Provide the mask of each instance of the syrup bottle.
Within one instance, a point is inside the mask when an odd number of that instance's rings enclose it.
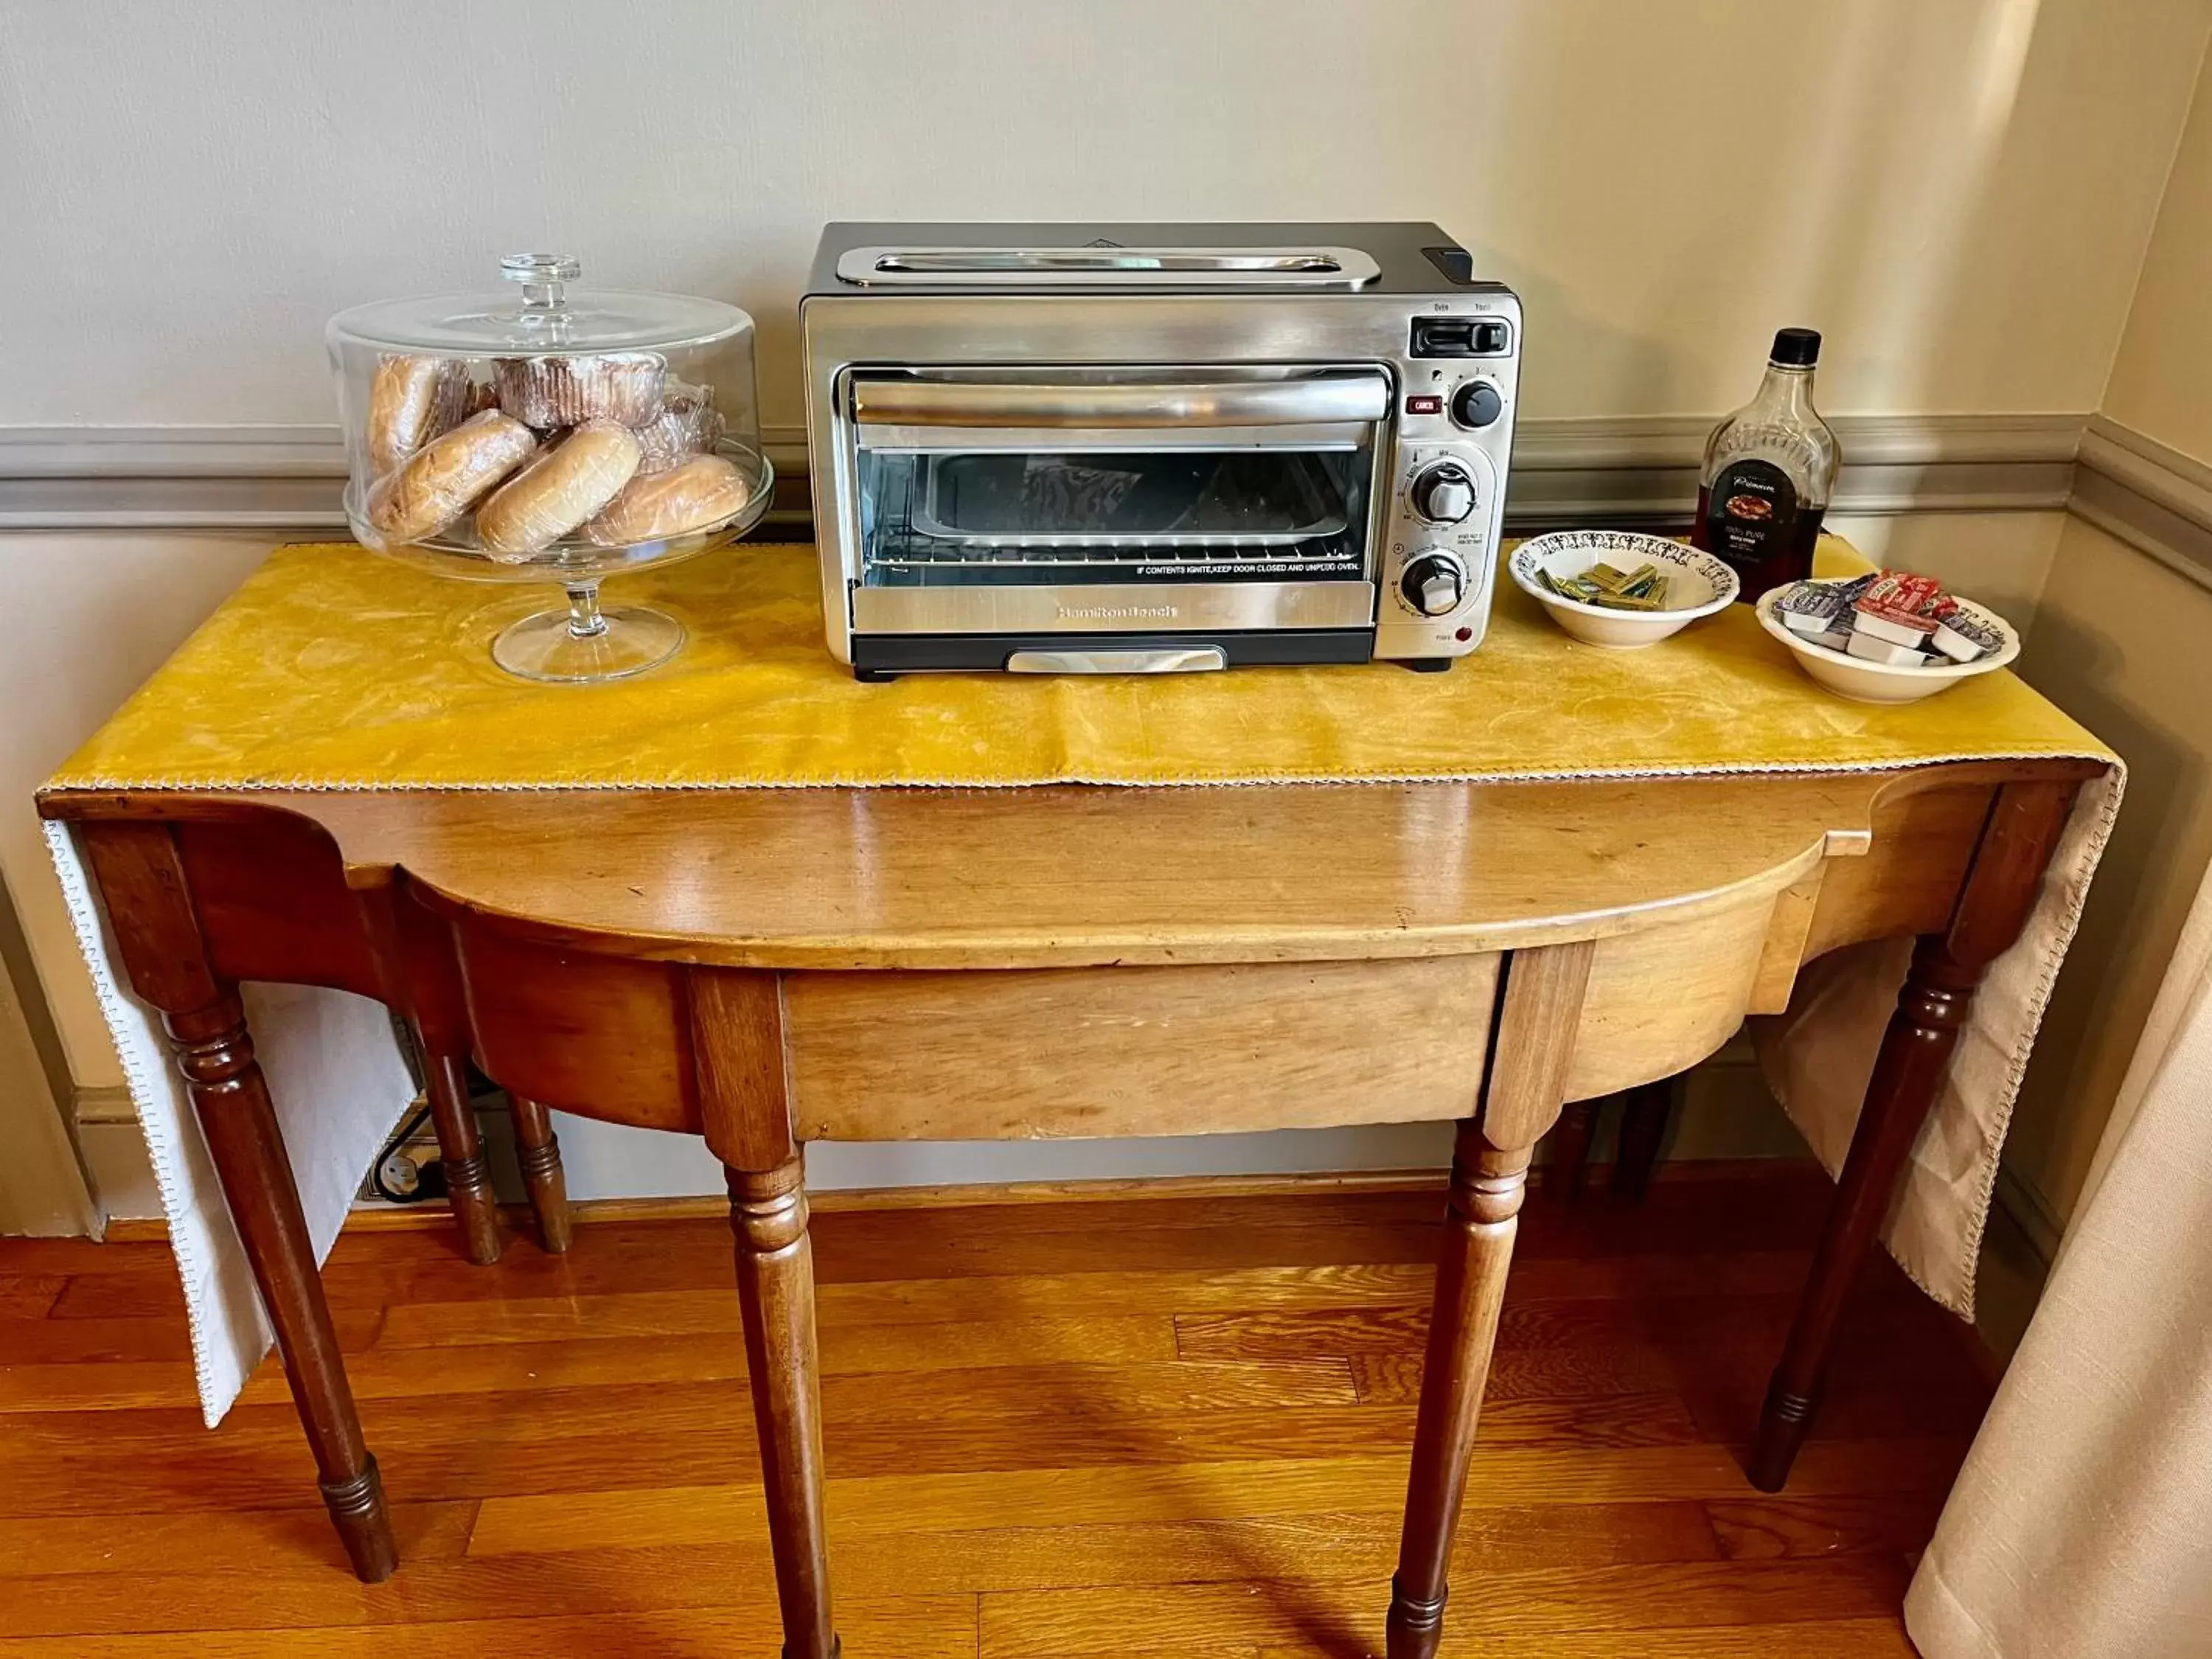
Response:
[[[1692,544],[1729,562],[1741,578],[1740,601],[1752,603],[1770,588],[1807,578],[1841,458],[1834,434],[1814,408],[1811,393],[1821,336],[1808,329],[1786,328],[1778,331],[1759,391],[1751,402],[1725,418],[1709,437],[1702,465]]]

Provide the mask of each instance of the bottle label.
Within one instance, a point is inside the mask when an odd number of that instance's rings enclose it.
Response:
[[[1747,576],[1770,560],[1792,549],[1799,540],[1800,502],[1796,487],[1780,467],[1763,459],[1747,459],[1729,463],[1714,477],[1707,500],[1703,544]]]

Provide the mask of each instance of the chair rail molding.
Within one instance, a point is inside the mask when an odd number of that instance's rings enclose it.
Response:
[[[2091,417],[2083,436],[2070,509],[2083,519],[2199,585],[2212,590],[2212,465],[2100,415]]]
[[[0,427],[0,530],[343,530],[339,496],[346,465],[336,425]],[[2050,511],[2065,507],[2072,490],[2075,459],[2090,417],[2078,413],[1844,416],[1833,419],[1846,458],[1832,511],[1859,515],[1942,511]],[[1718,415],[1527,419],[1516,429],[1508,520],[1518,530],[1592,523],[1686,523],[1705,441]],[[805,514],[805,441],[803,428],[769,426],[762,435],[779,476],[778,509],[771,517],[789,523]]]

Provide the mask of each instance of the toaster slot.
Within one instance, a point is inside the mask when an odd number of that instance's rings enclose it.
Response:
[[[839,257],[836,269],[840,281],[856,287],[925,286],[1050,288],[1314,289],[1357,289],[1373,284],[1382,274],[1373,257],[1361,249],[1326,246],[1279,247],[1122,247],[1110,244],[1075,247],[1003,246],[860,247]]]

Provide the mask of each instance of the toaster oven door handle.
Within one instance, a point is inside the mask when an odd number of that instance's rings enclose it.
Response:
[[[1040,650],[1019,650],[1010,654],[1005,665],[1008,672],[1046,674],[1151,674],[1226,670],[1226,650],[1217,647]]]
[[[860,425],[989,428],[1228,428],[1382,421],[1391,409],[1390,382],[1382,373],[1373,371],[1266,380],[1010,383],[856,376],[852,382],[853,419]]]

